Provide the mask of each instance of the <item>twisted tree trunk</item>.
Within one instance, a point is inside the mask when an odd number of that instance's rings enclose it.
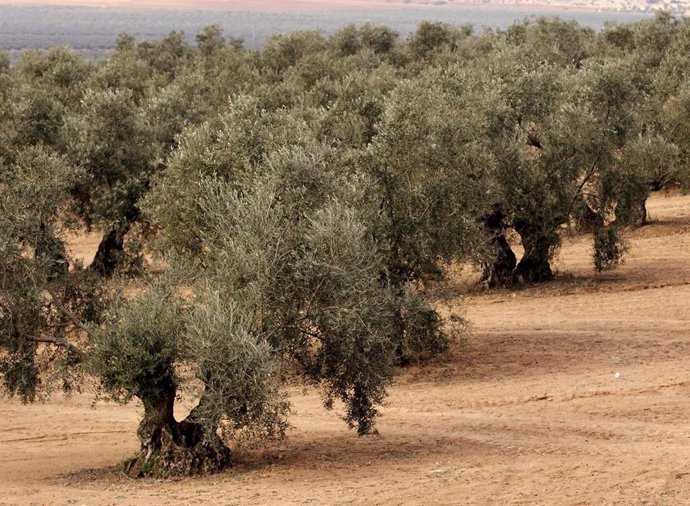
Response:
[[[551,249],[555,244],[555,232],[552,234],[545,233],[539,226],[532,226],[528,223],[522,220],[516,220],[515,224],[515,228],[521,237],[525,253],[515,269],[515,277],[527,283],[538,283],[548,281],[555,277],[550,266]]]
[[[131,477],[151,477],[160,478],[174,476],[185,476],[217,472],[231,465],[231,453],[215,432],[202,425],[196,418],[197,409],[193,410],[187,418],[180,422],[176,421],[173,413],[176,391],[173,381],[166,381],[156,393],[142,396],[144,408],[144,417],[140,423],[137,433],[140,441],[140,452],[124,463],[124,472]]]
[[[103,237],[99,245],[94,259],[90,267],[90,269],[104,277],[109,277],[113,275],[118,267],[120,266],[125,253],[124,246],[124,238],[125,232],[112,229]]]
[[[506,287],[512,285],[514,281],[514,271],[516,267],[516,257],[512,249],[505,236],[504,215],[496,206],[493,212],[484,218],[484,231],[487,237],[488,246],[492,256],[490,259],[483,262],[482,267],[483,271],[481,281],[485,283],[489,288],[500,287]]]

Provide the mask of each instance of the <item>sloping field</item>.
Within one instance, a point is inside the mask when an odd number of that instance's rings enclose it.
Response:
[[[102,405],[92,410],[90,395],[25,407],[14,401],[0,400],[0,504],[551,504],[690,504],[690,196],[655,196],[649,207],[653,223],[631,235],[632,250],[623,268],[601,276],[591,273],[587,238],[567,240],[556,264],[561,279],[544,287],[482,293],[468,289],[459,279],[448,290],[453,301],[463,306],[474,327],[470,339],[456,344],[450,357],[440,364],[406,371],[393,389],[379,424],[380,437],[356,438],[334,414],[323,411],[318,395],[293,389],[295,428],[284,446],[244,456],[237,467],[221,475],[177,481],[134,481],[123,478],[113,465],[135,451],[139,407]],[[81,243],[78,250],[88,255],[88,243]]]
[[[319,9],[360,8],[402,7],[407,5],[411,2],[391,0],[258,0],[0,0],[0,4],[17,5],[50,5],[69,6],[124,7],[165,8],[199,9],[265,10],[281,11],[293,9],[298,10],[315,8]]]

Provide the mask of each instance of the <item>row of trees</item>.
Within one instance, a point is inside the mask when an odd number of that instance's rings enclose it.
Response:
[[[260,51],[248,51],[212,26],[197,35],[195,48],[174,32],[159,42],[140,42],[123,35],[108,60],[89,63],[66,49],[26,53],[13,67],[0,55],[0,370],[5,390],[28,403],[58,383],[66,391],[79,386],[84,373],[96,377],[104,397],[124,402],[138,398],[145,410],[138,432],[142,450],[125,466],[130,475],[164,475],[214,471],[230,465],[232,444],[274,442],[285,435],[289,405],[281,387],[287,376],[297,377],[321,389],[327,409],[341,402],[345,421],[361,434],[370,433],[396,366],[428,358],[446,349],[457,318],[444,322],[428,299],[428,290],[450,262],[478,261],[489,287],[552,279],[550,262],[568,226],[592,233],[596,270],[614,268],[627,248],[621,231],[646,220],[644,204],[650,192],[687,181],[690,146],[689,24],[661,14],[655,20],[606,28],[599,33],[556,19],[525,22],[496,33],[424,22],[406,42],[385,26],[348,27],[328,38],[312,32],[275,37]],[[68,252],[67,235],[86,229],[103,233],[93,264],[82,265]],[[172,412],[182,388],[194,389],[197,405],[182,422]],[[152,279],[141,273],[145,252],[164,258],[167,272]],[[123,297],[120,288],[130,275],[145,276],[144,289],[137,296]],[[506,235],[510,229],[520,237],[525,253],[518,262]]]

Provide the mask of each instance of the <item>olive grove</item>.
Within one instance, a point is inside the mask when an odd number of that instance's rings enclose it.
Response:
[[[690,23],[661,15],[633,25],[610,25],[598,33],[558,19],[525,21],[500,32],[424,22],[407,41],[388,28],[366,24],[344,28],[330,37],[308,32],[273,37],[262,50],[248,50],[213,26],[198,34],[192,46],[176,31],[160,41],[138,41],[124,34],[107,60],[89,63],[65,48],[27,52],[14,64],[0,54],[0,374],[3,392],[29,403],[56,390],[79,390],[88,375],[100,398],[143,405],[143,416],[137,433],[141,450],[123,465],[127,475],[163,477],[219,471],[231,465],[236,448],[281,441],[289,427],[290,404],[284,386],[294,381],[320,389],[326,409],[335,409],[359,435],[375,433],[377,415],[398,367],[430,359],[445,351],[465,323],[455,315],[443,319],[431,294],[452,264],[471,263],[481,267],[487,287],[549,281],[555,276],[551,262],[565,233],[573,230],[591,235],[595,270],[615,268],[626,252],[625,230],[648,221],[645,204],[650,192],[673,187],[687,188],[690,178],[690,62],[687,49]],[[101,236],[94,260],[84,265],[70,250],[70,239],[89,230]],[[192,398],[193,408],[183,419],[174,415],[181,394]],[[520,259],[513,250],[515,236],[525,250]]]

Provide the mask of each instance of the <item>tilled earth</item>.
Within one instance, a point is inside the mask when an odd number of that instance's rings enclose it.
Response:
[[[690,196],[654,196],[649,207],[653,223],[631,234],[631,251],[624,266],[613,273],[593,274],[588,237],[567,239],[556,262],[560,280],[543,286],[485,292],[471,287],[477,273],[461,268],[443,294],[455,310],[462,310],[473,325],[470,337],[455,344],[449,357],[431,366],[408,369],[399,377],[384,408],[376,437],[357,438],[334,413],[324,412],[318,394],[292,387],[294,429],[283,446],[243,455],[236,467],[220,475],[174,481],[136,481],[123,478],[115,465],[136,450],[139,407],[98,404],[94,410],[88,393],[68,399],[56,397],[46,403],[24,406],[14,400],[0,399],[0,504],[437,504],[690,504]],[[86,256],[93,244],[92,236],[74,244]]]

